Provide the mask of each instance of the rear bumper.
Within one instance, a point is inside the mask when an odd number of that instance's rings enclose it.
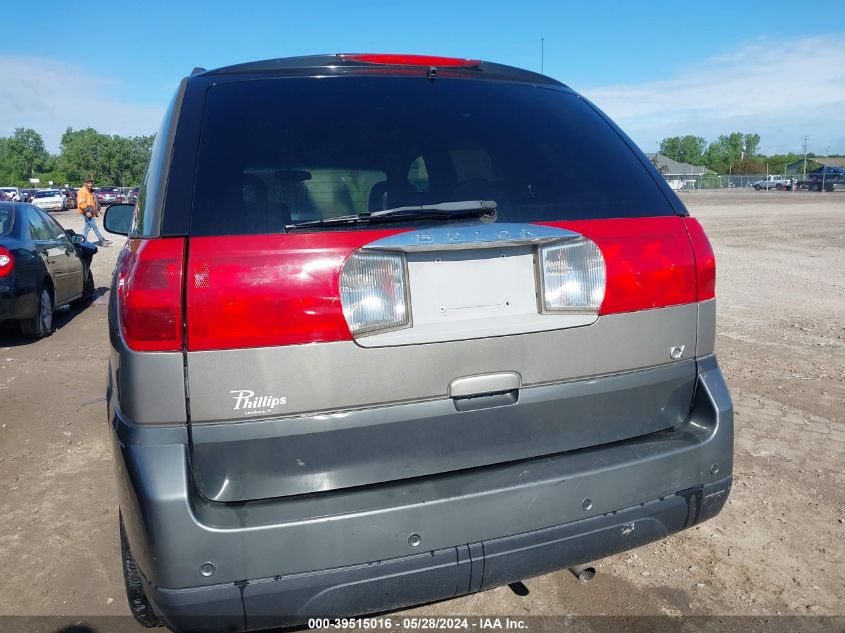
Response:
[[[158,588],[147,581],[144,586],[147,595],[172,629],[185,631],[252,630],[304,623],[310,617],[342,617],[381,612],[400,606],[450,598],[491,588],[600,558],[655,541],[712,517],[720,512],[730,492],[731,476],[720,480],[627,509],[536,531],[367,564],[205,587],[176,590]]]
[[[112,415],[121,506],[130,544],[146,579],[148,594],[162,617],[176,630],[247,629],[301,622],[309,616],[369,613],[469,593],[623,551],[666,536],[717,514],[728,496],[733,455],[733,412],[730,397],[714,356],[698,360],[695,396],[689,418],[673,429],[597,447],[496,466],[388,484],[280,499],[230,504],[210,502],[197,493],[190,476],[186,427],[141,428],[124,423],[117,414]],[[215,573],[205,578],[199,568],[208,561],[214,565]],[[422,537],[419,547],[409,545],[411,535]]]

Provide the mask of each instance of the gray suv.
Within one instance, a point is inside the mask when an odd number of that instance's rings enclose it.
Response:
[[[544,75],[478,60],[395,55],[328,55],[257,62],[192,74],[183,80],[165,116],[136,206],[114,205],[104,216],[107,229],[129,235],[116,267],[109,310],[111,346],[108,404],[120,498],[120,527],[128,602],[139,622],[182,630],[244,630],[305,623],[309,618],[366,614],[480,591],[640,546],[714,517],[731,491],[733,406],[715,357],[715,261],[707,237],[649,161],[603,113],[568,87]]]

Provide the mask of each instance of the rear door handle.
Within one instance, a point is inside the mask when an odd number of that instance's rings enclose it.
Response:
[[[451,398],[468,398],[517,391],[521,388],[521,375],[516,372],[500,372],[462,377],[452,380],[449,385],[448,393]]]
[[[450,382],[448,392],[457,411],[469,411],[511,405],[518,403],[519,391],[521,384],[521,375],[516,372],[498,372],[457,378]]]

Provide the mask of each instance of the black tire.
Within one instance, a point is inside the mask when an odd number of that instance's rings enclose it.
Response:
[[[53,321],[54,303],[52,292],[50,288],[46,285],[43,285],[40,293],[39,300],[35,315],[30,319],[25,319],[20,322],[20,327],[23,334],[29,338],[38,339],[44,338],[52,334],[54,327]]]
[[[86,272],[86,276],[81,297],[73,303],[81,306],[90,304],[95,298],[96,290],[92,273],[89,268]]]
[[[777,184],[776,186],[776,190],[779,191],[781,191],[783,187],[781,184]]]
[[[136,562],[130,550],[121,514],[119,520],[121,548],[126,595],[131,613],[138,623],[147,628],[154,628],[162,625],[144,591],[140,572]]]
[[[759,191],[761,190],[761,186],[755,184],[754,187],[755,191]]]

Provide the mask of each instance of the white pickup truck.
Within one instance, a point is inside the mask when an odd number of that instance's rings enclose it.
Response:
[[[752,185],[756,191],[774,189],[779,190],[791,190],[793,185],[792,180],[781,175],[770,175],[763,179],[752,183]]]

